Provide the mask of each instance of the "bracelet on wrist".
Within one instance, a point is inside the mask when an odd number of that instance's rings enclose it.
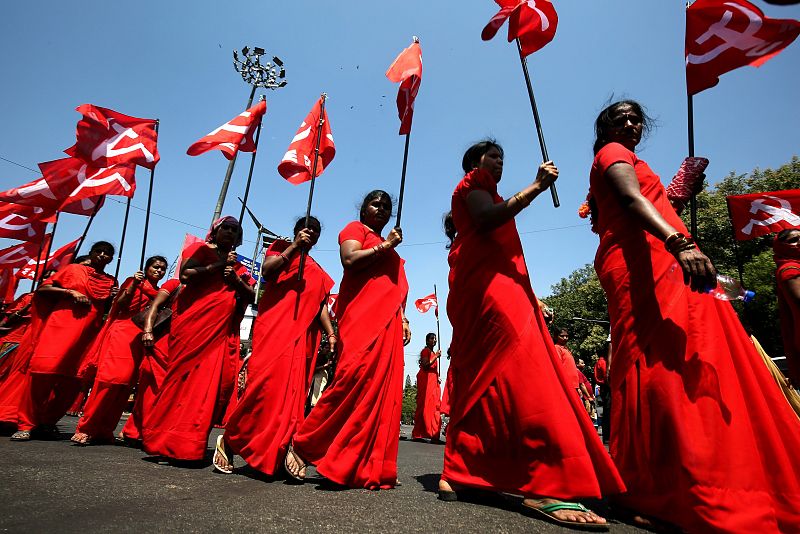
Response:
[[[664,242],[665,247],[667,251],[674,255],[687,250],[695,249],[696,245],[691,236],[686,236],[680,232],[675,232],[667,237]]]
[[[282,251],[279,255],[285,262],[289,262],[290,261],[288,256],[283,252]]]
[[[522,194],[523,193],[519,192],[515,194],[514,193],[513,198],[524,208],[530,205],[530,200],[526,199]]]

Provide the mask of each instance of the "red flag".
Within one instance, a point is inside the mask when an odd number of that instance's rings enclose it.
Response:
[[[55,209],[60,205],[61,201],[51,189],[45,178],[39,178],[33,181],[0,193],[0,201],[23,205]]]
[[[8,304],[14,301],[14,297],[18,284],[18,280],[14,277],[12,269],[0,269],[0,302]]]
[[[76,144],[64,151],[69,155],[77,157],[99,169],[125,163],[139,165],[153,170],[158,160],[156,120],[131,117],[112,110],[88,104],[84,104],[75,109],[84,116],[77,124]]]
[[[731,220],[737,240],[746,240],[785,229],[800,228],[800,189],[730,196],[726,197]]]
[[[746,65],[760,66],[792,43],[800,32],[800,21],[788,19],[772,19],[765,17],[762,11],[752,4],[744,0],[697,0],[686,11],[686,22],[685,50],[687,91],[691,96],[718,84],[720,75]]]
[[[0,202],[0,237],[33,242],[39,242],[44,236],[47,223],[45,220],[55,212],[36,206],[27,206]]]
[[[52,194],[58,199],[57,210],[80,215],[92,215],[98,202],[102,207],[104,194],[116,194],[132,197],[135,190],[135,168],[132,164],[118,165],[108,168],[98,169],[89,166],[80,159],[70,157],[38,164],[40,168]]]
[[[81,239],[77,239],[63,246],[48,256],[46,263],[44,258],[38,262],[40,275],[44,272],[52,270],[57,270],[66,265],[71,263],[78,243]],[[24,278],[33,280],[37,270],[36,254],[22,267],[18,270],[15,276],[18,278]],[[46,264],[46,268],[42,268]]]
[[[335,304],[338,298],[338,294],[331,293],[328,297],[327,303],[329,314],[332,319],[335,319],[335,311],[334,313]]]
[[[422,57],[421,48],[416,37],[413,43],[399,54],[385,74],[389,80],[396,83],[401,82],[398,92],[397,101],[398,112],[401,123],[399,134],[402,135],[410,133],[413,116],[414,104],[421,83],[422,69]]]
[[[186,153],[191,156],[196,156],[215,149],[220,150],[227,159],[231,160],[238,151],[247,152],[254,152],[256,147],[253,135],[266,111],[266,101],[262,101],[211,132],[190,146]]]
[[[322,96],[316,103],[301,125],[290,144],[288,149],[278,166],[278,173],[291,183],[296,185],[311,180],[311,174],[313,167],[313,160],[318,132],[323,99]],[[318,162],[316,171],[319,177],[335,156],[335,146],[326,110],[322,110],[322,118],[323,122],[320,141]]]
[[[415,306],[419,312],[424,313],[428,312],[431,307],[435,307],[438,316],[438,302],[437,298],[435,294],[431,294],[427,296],[422,298],[415,301]]]
[[[204,242],[204,239],[198,237],[187,233],[185,235],[181,250],[175,262],[176,266],[175,270],[172,277],[177,279],[180,276],[182,260],[184,251],[192,244],[200,242]]]
[[[523,56],[529,55],[539,50],[553,40],[557,29],[558,17],[554,7],[549,0],[494,0],[502,8],[489,22],[483,30],[482,39],[487,41],[493,38],[505,21],[509,19],[508,42],[519,38]]]
[[[27,242],[9,247],[0,251],[0,268],[17,268],[25,266],[28,261],[32,259],[35,261],[39,254],[40,250],[46,250],[50,243],[52,235],[47,233],[41,246],[39,242]]]

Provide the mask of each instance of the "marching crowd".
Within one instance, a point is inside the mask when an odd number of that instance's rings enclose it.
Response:
[[[595,391],[566,347],[568,331],[557,332],[554,344],[542,306],[532,288],[514,219],[559,177],[553,162],[543,162],[531,184],[506,198],[498,193],[505,153],[493,140],[470,146],[462,159],[463,179],[455,186],[445,230],[450,238],[448,316],[453,328],[449,371],[440,387],[435,335],[428,334],[417,379],[419,402],[437,404],[443,388],[442,410],[449,418],[438,498],[454,502],[477,490],[521,495],[524,512],[571,528],[606,531],[608,522],[578,501],[609,497],[615,512],[641,525],[695,532],[798,532],[800,515],[800,422],[761,360],[730,304],[702,293],[716,283],[713,263],[697,248],[656,175],[634,152],[650,120],[637,102],[623,100],[607,107],[596,119],[595,157],[590,173],[588,205],[600,241],[594,265],[608,299],[613,349],[593,364],[597,385],[612,407],[603,418],[613,428],[607,452],[590,418]],[[400,227],[384,232],[392,214],[392,200],[387,192],[374,190],[363,199],[357,218],[338,233],[343,273],[333,323],[326,303],[334,281],[310,255],[322,229],[315,217],[298,219],[292,241],[275,240],[261,265],[265,284],[253,329],[252,352],[243,366],[239,353],[239,325],[247,305],[255,302],[254,282],[233,252],[243,239],[240,222],[229,216],[215,221],[204,241],[184,249],[177,278],[161,284],[168,262],[158,255],[121,285],[103,270],[115,253],[111,243],[95,242],[88,256],[53,273],[35,293],[23,295],[8,310],[1,326],[9,328],[0,347],[0,421],[16,424],[15,442],[48,437],[89,381],[92,389],[72,441],[85,445],[110,442],[134,385],[136,402],[121,434],[140,444],[146,453],[179,461],[203,460],[213,425],[225,426],[213,449],[214,468],[232,474],[234,454],[262,473],[303,481],[309,464],[332,483],[351,488],[388,489],[396,486],[405,345],[412,339],[404,309],[408,291],[404,261],[396,250],[403,239]],[[794,343],[800,298],[800,230],[776,238],[788,342]],[[309,389],[330,362],[317,362],[321,342],[336,357],[334,378],[306,411]],[[434,409],[419,409],[413,438],[438,439],[440,420]],[[686,283],[676,285],[668,276],[677,267]]]

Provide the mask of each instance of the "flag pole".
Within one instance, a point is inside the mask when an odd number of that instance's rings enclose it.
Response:
[[[31,285],[31,293],[35,290],[38,279],[39,271],[39,266],[43,249],[44,241],[48,233],[45,231],[39,246],[39,249],[37,257],[35,270]]]
[[[73,258],[76,258],[84,242],[94,218],[101,207],[101,203],[98,199],[94,210],[88,220],[87,224],[75,249],[73,253]]]
[[[149,185],[148,196],[145,220],[143,235],[142,249],[139,268],[140,271],[144,270],[145,256],[149,225],[149,221],[151,210],[152,196],[154,180],[155,164],[151,170]],[[156,118],[155,125],[155,134],[158,135],[160,120]],[[121,257],[121,250],[120,255]]]
[[[695,153],[694,132],[693,95],[688,93],[687,100],[688,146],[688,153],[689,157],[694,157]],[[697,205],[695,192],[692,191],[690,199],[690,231],[691,235],[695,240],[698,238],[697,231]]]
[[[319,150],[324,120],[323,119],[327,94],[322,92],[321,97],[319,119],[317,127],[317,134],[315,148],[315,155],[312,167],[311,180],[305,222],[306,229],[310,221],[312,201],[319,158]],[[298,280],[302,280],[306,255],[307,251],[301,251],[298,272]]]
[[[37,260],[37,267],[35,275],[36,284],[36,288],[38,288],[44,280],[44,275],[46,271],[47,263],[52,247],[61,211],[56,211],[56,218],[51,233],[51,239],[47,247],[44,257],[45,258],[44,263],[41,274],[42,274],[41,279],[39,279],[38,272],[39,265]]]
[[[228,188],[232,175],[238,154],[238,150],[230,160],[223,182],[212,219],[212,223],[220,218],[227,193]],[[253,85],[245,110],[250,108],[254,99],[257,85]]]
[[[523,53],[519,37],[516,42],[523,71],[536,128],[541,151],[542,155],[543,161],[550,161],[545,142],[544,136],[531,82],[526,59]],[[549,187],[554,207],[559,207],[560,203],[555,183]]]
[[[127,227],[131,202],[130,196],[127,200],[124,220],[120,243],[118,254],[118,258],[114,277],[118,278],[119,274],[122,255],[124,248]]]
[[[436,301],[436,310],[435,310],[437,329],[437,343],[438,351],[441,355],[441,340],[440,333],[439,308],[439,304],[436,284],[434,284],[434,294]],[[441,380],[440,379],[440,374],[441,358],[439,355],[439,360],[437,363],[437,379]]]
[[[251,155],[251,159],[245,191],[239,218],[239,223],[241,226],[245,212],[250,189],[251,183],[257,152],[261,129],[263,121],[263,116],[262,116],[257,127],[255,139],[255,147]],[[261,95],[260,102],[265,101],[265,95]],[[253,258],[254,262],[255,258]]]
[[[404,192],[409,148],[410,134],[410,130],[406,135],[402,168],[400,189],[397,212],[397,217],[395,225],[395,228],[400,228],[400,224],[403,204]]]

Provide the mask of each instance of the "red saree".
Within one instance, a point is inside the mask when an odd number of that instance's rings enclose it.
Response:
[[[199,274],[196,280],[182,289],[176,300],[169,338],[169,361],[167,374],[152,409],[144,416],[143,449],[149,454],[184,460],[202,460],[205,454],[209,434],[214,423],[221,420],[233,391],[239,360],[239,325],[243,313],[238,309],[235,291],[224,279],[221,271]],[[194,243],[183,252],[184,261],[192,259],[202,265],[209,265],[219,260],[216,251],[205,243]],[[248,278],[247,271],[241,264],[237,264],[237,273]]]
[[[562,373],[562,367],[531,286],[514,220],[490,231],[482,233],[474,224],[466,206],[466,197],[473,190],[489,191],[496,203],[502,202],[495,180],[485,170],[475,170],[465,176],[455,189],[452,200],[453,217],[458,233],[449,256],[450,271],[447,309],[453,328],[451,368],[453,387],[442,478],[451,483],[532,497],[544,496],[562,499],[593,497],[623,491],[624,487],[577,395]]]
[[[113,439],[113,432],[127,404],[131,389],[135,383],[144,350],[141,340],[141,331],[130,319],[136,314],[145,309],[156,296],[158,290],[148,280],[144,280],[134,288],[130,302],[124,307],[115,302],[106,323],[91,350],[94,354],[89,358],[97,362],[97,370],[90,395],[83,410],[83,414],[76,428],[76,433],[84,433],[92,437],[106,440]],[[121,291],[133,285],[134,278],[130,277],[122,284]]]
[[[121,431],[126,439],[142,440],[142,424],[145,414],[152,408],[167,371],[169,334],[165,333],[156,340],[152,348],[145,350],[142,362],[139,367],[139,373],[133,410]],[[159,291],[172,295],[182,285],[178,279],[173,278],[161,285]]]
[[[20,400],[18,430],[30,430],[39,425],[54,425],[66,412],[80,390],[81,384],[78,373],[83,358],[100,329],[106,302],[116,281],[113,277],[86,265],[69,264],[43,283],[77,291],[88,297],[91,304],[76,304],[71,297],[58,295],[44,297],[52,300],[49,313],[43,320],[38,338],[34,345],[29,368],[27,390]]]
[[[796,259],[780,258],[776,252],[775,259],[777,265],[776,274],[776,282],[782,341],[788,365],[788,374],[795,388],[800,387],[800,310],[793,300],[787,294],[787,282],[800,276],[800,262]]]
[[[448,366],[448,369],[443,390],[440,406],[440,413],[449,416],[450,414],[450,399],[452,394],[453,384],[452,379],[451,366]]]
[[[335,310],[339,323],[340,353],[334,379],[326,388],[317,404],[298,430],[293,441],[297,453],[305,460],[315,465],[319,473],[336,483],[354,488],[385,489],[394,487],[396,483],[404,365],[402,315],[408,289],[402,260],[395,250],[384,251],[381,259],[361,270],[345,270]],[[348,223],[339,235],[339,243],[349,240],[357,240],[365,250],[379,244],[384,240],[359,221]]]
[[[415,424],[412,431],[412,439],[434,439],[438,440],[441,426],[441,420],[440,403],[441,391],[438,379],[438,360],[436,360],[428,367],[421,366],[417,374],[417,392],[415,418]],[[434,353],[426,346],[421,352],[421,358],[428,361],[434,357]]]
[[[689,290],[673,257],[623,209],[605,179],[606,169],[618,162],[633,165],[643,194],[675,229],[688,232],[669,203],[660,180],[640,158],[616,142],[601,148],[594,161],[590,178],[591,194],[598,208],[593,221],[601,239],[594,264],[608,299],[614,345],[610,377],[612,408],[611,454],[629,491],[618,498],[621,504],[639,512],[677,525],[688,532],[796,532],[800,521],[800,423],[757,353],[730,304]]]
[[[252,467],[270,476],[275,475],[282,466],[287,449],[298,426],[304,421],[304,411],[321,337],[321,330],[317,318],[334,282],[311,257],[307,255],[302,281],[298,281],[299,254],[293,257],[274,282],[268,282],[259,304],[258,315],[254,326],[253,349],[247,368],[247,381],[245,391],[227,422],[224,436],[227,444]],[[267,256],[277,256],[290,244],[279,239],[268,248]]]

